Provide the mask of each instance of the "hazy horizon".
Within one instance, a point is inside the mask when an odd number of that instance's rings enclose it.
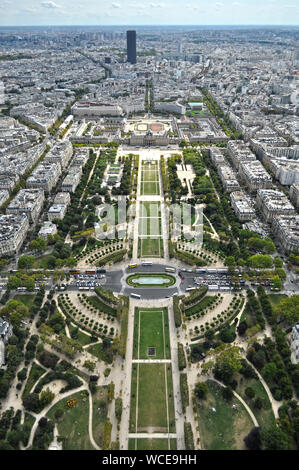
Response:
[[[154,0],[150,1],[140,0],[117,0],[112,2],[93,0],[24,0],[20,1],[6,0],[1,0],[0,9],[0,27],[51,26],[100,26],[117,27],[126,25],[143,26],[268,26],[299,26],[299,0],[288,0],[284,1],[278,0],[241,0],[237,1],[229,0],[216,1],[204,0],[189,0],[183,3],[179,0]]]

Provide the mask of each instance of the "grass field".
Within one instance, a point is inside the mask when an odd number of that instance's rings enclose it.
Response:
[[[140,202],[140,217],[161,217],[161,209],[160,202]]]
[[[46,371],[47,370],[35,363],[33,363],[31,367],[27,381],[22,395],[22,398],[29,394],[32,388],[37,381]]]
[[[159,186],[159,182],[157,181],[142,181],[141,184],[141,195],[159,195],[160,193]]]
[[[66,399],[61,400],[52,407],[47,414],[47,417],[53,420],[55,412],[58,408],[62,408],[65,411],[61,421],[57,424],[59,436],[64,438],[63,443],[63,450],[94,450],[94,449],[90,442],[88,430],[89,410],[89,401],[84,391],[82,391],[70,395],[69,398],[73,398],[77,399],[77,404],[71,408],[66,408]]]
[[[273,307],[274,307],[281,302],[280,301],[288,297],[286,294],[269,294],[269,299]]]
[[[163,243],[163,239],[161,238],[156,238],[152,237],[150,238],[139,238],[138,243],[138,257],[146,258],[162,257],[164,256]]]
[[[108,401],[107,397],[108,393],[108,387],[106,386],[101,387],[99,386],[96,391],[92,396],[93,406],[93,412],[92,427],[94,439],[97,444],[101,447],[102,443],[102,434],[105,420],[106,420],[108,412]]]
[[[275,424],[275,419],[269,399],[267,393],[259,379],[247,379],[243,378],[242,383],[240,380],[242,376],[241,375],[238,381],[238,385],[236,391],[244,400],[252,410],[261,428],[268,428]],[[246,387],[251,387],[255,391],[255,395],[254,399],[250,399],[246,396],[245,391]],[[262,398],[263,402],[263,406],[261,410],[256,409],[253,404],[256,397]]]
[[[177,450],[176,439],[164,439],[166,438],[156,439],[157,438],[151,439],[140,438],[138,439],[129,439],[129,450]]]
[[[168,313],[166,308],[146,310],[147,309],[140,309],[136,308],[134,316],[134,331],[133,354],[133,359],[148,359],[148,347],[155,347],[155,356],[149,356],[155,359],[170,359],[170,346],[169,334]]]
[[[35,296],[33,293],[33,295],[31,294],[26,295],[22,294],[16,294],[13,299],[21,302],[25,305],[30,309],[32,307]]]
[[[161,235],[161,218],[155,217],[148,217],[142,218],[144,217],[139,217],[139,236],[145,236],[149,235],[153,236],[157,236]]]
[[[140,195],[160,195],[159,180],[158,162],[154,162],[150,165],[148,165],[143,163],[141,167],[141,182]]]
[[[132,373],[131,394],[130,421],[130,432],[169,432],[175,432],[174,408],[171,365],[160,363],[139,363],[133,365]]]
[[[91,336],[89,336],[78,330],[78,332],[75,339],[80,342],[83,346],[88,344],[91,343]],[[77,327],[72,325],[70,323],[68,327],[71,335],[73,331],[77,330]]]
[[[198,408],[199,420],[199,430],[201,438],[201,445],[204,450],[245,450],[244,438],[250,431],[254,425],[246,410],[240,402],[234,396],[231,402],[228,402],[223,399],[221,391],[221,386],[211,381],[207,381],[208,389],[206,400],[200,400],[200,407]],[[235,410],[231,409],[233,404],[237,404],[238,408]],[[212,408],[216,408],[216,412],[212,412]]]

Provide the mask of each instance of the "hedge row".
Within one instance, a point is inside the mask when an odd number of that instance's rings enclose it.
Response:
[[[180,327],[180,326],[182,322],[181,311],[179,305],[179,298],[177,297],[173,297],[173,305],[174,317],[175,325],[177,328]]]
[[[185,413],[187,405],[188,407],[189,405],[189,391],[188,387],[187,374],[185,373],[181,373],[180,376],[180,386],[181,398],[183,413]]]
[[[191,423],[187,422],[184,422],[184,431],[185,449],[188,450],[193,450],[195,449],[194,445],[194,441],[192,428]]]
[[[187,365],[186,360],[183,344],[179,343],[178,344],[178,366],[180,371],[184,369],[186,366]]]

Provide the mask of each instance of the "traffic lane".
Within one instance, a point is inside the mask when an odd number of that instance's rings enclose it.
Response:
[[[155,299],[170,298],[175,292],[177,295],[178,291],[177,288],[170,288],[172,287],[166,288],[132,288],[129,287],[125,288],[123,293],[126,295],[130,295],[132,293],[137,294],[141,296],[141,300],[144,299]]]

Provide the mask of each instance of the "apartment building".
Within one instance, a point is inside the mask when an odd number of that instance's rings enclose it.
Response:
[[[261,163],[260,161],[256,160],[256,161],[240,163],[239,172],[240,177],[246,185],[250,192],[254,192],[259,189],[266,188],[272,188],[272,179]]]
[[[39,188],[43,190],[48,193],[55,187],[61,174],[61,167],[59,163],[45,163],[43,162],[38,165],[27,180],[26,185],[27,188]]]
[[[248,145],[243,142],[243,141],[234,140],[228,142],[228,146],[227,147],[228,153],[231,158],[233,164],[236,169],[239,170],[240,164],[243,162],[251,162],[256,160],[255,156],[250,149]]]
[[[71,201],[70,193],[66,192],[58,192],[55,197],[54,202],[54,204],[64,204],[69,205]]]
[[[54,219],[63,219],[67,209],[67,205],[65,204],[53,204],[49,209],[47,214],[48,218],[48,219],[51,223]]]
[[[45,198],[44,195],[44,191],[40,189],[21,189],[15,197],[10,203],[7,208],[7,214],[15,214],[15,215],[24,213],[27,215],[28,219],[31,224],[35,224],[37,221],[40,213],[42,209]]]
[[[0,190],[0,206],[2,206],[9,197],[9,193],[8,190]]]
[[[15,214],[0,215],[0,256],[16,254],[21,247],[26,237],[29,227],[29,223],[28,218],[25,213],[14,215]]]
[[[79,183],[81,178],[82,172],[81,168],[77,167],[73,167],[72,169],[71,167],[67,175],[64,179],[62,183],[61,190],[67,192],[71,192],[71,193],[75,192],[76,189]]]
[[[87,118],[96,118],[100,116],[119,116],[123,115],[123,109],[117,104],[112,104],[100,102],[91,102],[84,101],[80,102],[76,102],[73,106],[71,110],[74,117],[78,119]]]
[[[246,194],[245,192],[241,191],[235,191],[237,192],[232,192],[230,195],[231,204],[234,211],[236,215],[241,222],[245,222],[251,220],[255,217],[255,212],[252,206],[251,200],[250,199]]]
[[[262,189],[257,191],[256,204],[258,208],[261,212],[266,222],[271,222],[275,215],[291,215],[295,213],[295,209],[288,199],[286,195],[282,192],[277,190],[267,189]]]
[[[38,236],[44,239],[45,240],[47,240],[49,235],[55,235],[57,232],[57,226],[50,221],[45,221],[38,233]]]
[[[297,324],[293,326],[290,336],[290,341],[291,357],[291,361],[294,365],[299,363],[299,323],[297,323]]]
[[[229,192],[236,191],[240,189],[240,186],[236,178],[236,176],[234,172],[230,166],[228,165],[220,165],[222,166],[218,166],[217,171],[221,181],[224,187],[225,191]]]
[[[54,146],[51,149],[47,154],[44,160],[44,163],[59,163],[62,169],[62,170],[66,168],[72,156],[73,150],[72,143],[68,140],[58,143]]]
[[[273,217],[273,221],[272,230],[278,241],[283,250],[288,253],[294,250],[299,250],[299,215],[278,215]]]
[[[223,153],[224,152],[220,149],[216,147],[211,147],[210,146],[209,151],[210,158],[214,166],[217,167],[221,165],[228,165],[228,163]]]
[[[290,188],[290,198],[294,205],[298,208],[299,208],[299,184],[293,184]]]

